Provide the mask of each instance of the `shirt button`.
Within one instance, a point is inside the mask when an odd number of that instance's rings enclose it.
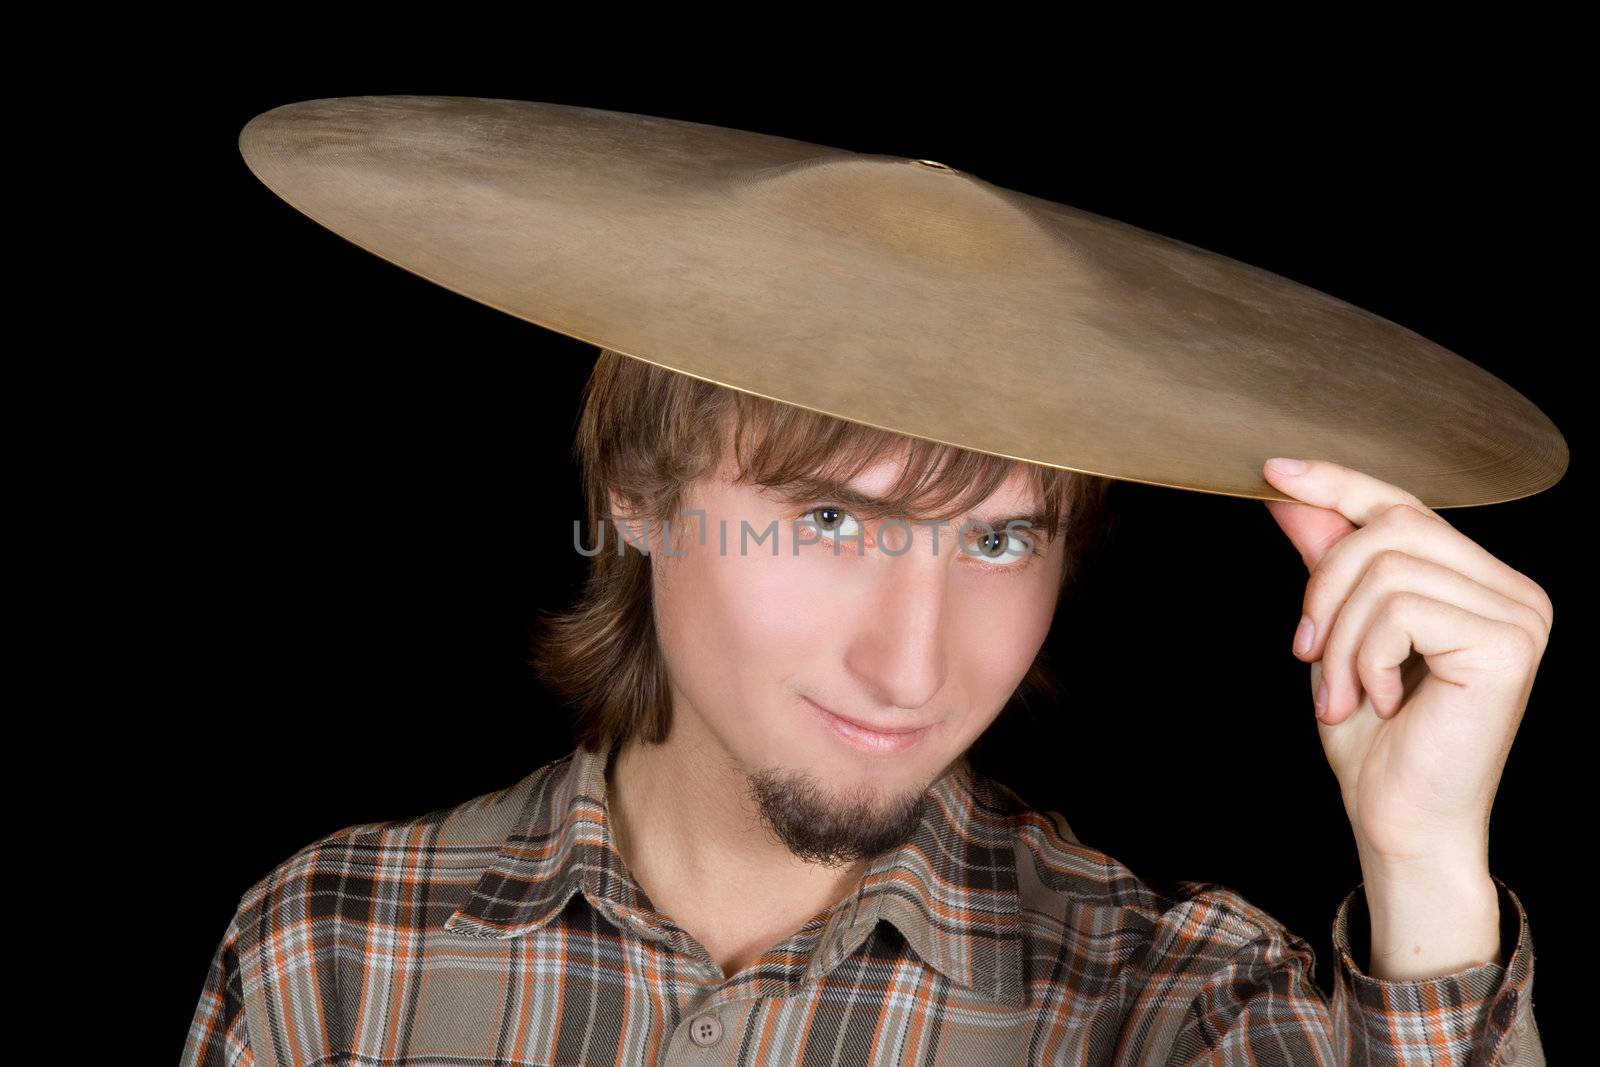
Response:
[[[708,1047],[718,1042],[722,1035],[722,1023],[717,1015],[707,1014],[695,1018],[690,1024],[690,1037],[699,1046]]]

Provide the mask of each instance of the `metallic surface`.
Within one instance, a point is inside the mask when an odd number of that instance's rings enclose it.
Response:
[[[242,129],[238,145],[253,174],[296,209],[366,250],[451,290],[557,332],[720,385],[920,438],[1110,478],[1258,499],[1286,499],[1261,478],[1261,463],[1273,455],[1336,460],[1403,487],[1434,508],[1501,502],[1539,492],[1558,481],[1569,463],[1566,441],[1540,409],[1492,374],[1408,329],[1279,275],[1107,218],[1003,188],[936,161],[863,154],[772,136],[670,119],[546,103],[460,97],[374,96],[301,101],[261,113]]]

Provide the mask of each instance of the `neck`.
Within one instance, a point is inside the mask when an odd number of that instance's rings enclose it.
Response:
[[[741,770],[714,739],[696,728],[696,717],[679,714],[667,742],[653,746],[630,740],[616,754],[607,769],[608,817],[613,839],[627,867],[657,910],[693,935],[730,974],[853,892],[871,862],[863,858],[845,869],[804,862],[789,851],[761,820]]]

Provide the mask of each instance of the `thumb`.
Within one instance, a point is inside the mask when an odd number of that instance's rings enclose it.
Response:
[[[1290,501],[1266,500],[1265,504],[1268,510],[1299,553],[1309,572],[1314,569],[1323,556],[1331,547],[1358,527],[1334,509]]]

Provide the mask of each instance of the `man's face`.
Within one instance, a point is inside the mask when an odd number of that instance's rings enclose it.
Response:
[[[1060,539],[1046,544],[1042,527],[1006,535],[1006,520],[1028,516],[1038,506],[1020,472],[971,512],[991,525],[961,528],[965,516],[932,526],[859,518],[837,499],[786,505],[773,490],[731,483],[732,468],[725,463],[717,475],[690,486],[683,509],[704,509],[704,545],[699,520],[690,514],[671,523],[677,557],[660,552],[659,531],[651,532],[656,622],[674,693],[674,733],[685,729],[742,775],[761,817],[792,853],[808,861],[842,866],[899,846],[919,822],[926,792],[992,723],[1027,671],[1046,636],[1056,605],[1063,561]],[[891,483],[901,460],[891,457],[848,484],[859,492],[878,497]],[[886,731],[920,730],[898,737],[851,730],[829,713]],[[755,541],[776,520],[776,556],[773,537]]]

